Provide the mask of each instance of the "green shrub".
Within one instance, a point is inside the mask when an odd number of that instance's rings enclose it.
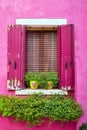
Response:
[[[83,123],[79,128],[79,130],[87,130],[87,123]]]
[[[45,96],[42,94],[33,94],[25,98],[16,97],[8,96],[0,96],[0,114],[4,116],[9,116],[13,117],[17,120],[23,120],[29,122],[30,126],[40,125],[44,120],[44,118],[47,118],[53,120],[51,121],[55,121],[66,122],[70,120],[73,121],[77,121],[78,119],[83,113],[81,106],[74,100],[70,97],[66,97],[66,98],[62,96],[57,95],[51,96]]]

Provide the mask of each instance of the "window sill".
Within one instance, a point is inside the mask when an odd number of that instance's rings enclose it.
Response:
[[[63,95],[68,95],[68,94],[67,90],[51,89],[49,90],[37,89],[33,90],[31,89],[24,89],[20,90],[16,90],[15,92],[15,95],[23,95],[23,96],[27,95],[41,92],[42,93],[45,95],[52,95],[56,94]]]

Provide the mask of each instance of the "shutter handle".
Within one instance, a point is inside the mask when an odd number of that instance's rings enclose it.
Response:
[[[17,68],[17,64],[15,60],[14,62],[14,68],[16,71]]]
[[[70,63],[70,66],[72,69],[73,65],[72,60]]]
[[[68,68],[68,64],[69,63],[65,62],[65,70],[69,69]]]

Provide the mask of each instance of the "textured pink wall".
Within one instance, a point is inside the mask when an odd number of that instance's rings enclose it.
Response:
[[[23,122],[17,122],[13,121],[13,119],[5,117],[1,117],[0,115],[0,130],[54,130],[52,129],[57,130],[76,130],[76,123],[70,122],[63,124],[63,125],[57,122],[50,124],[52,123],[49,123],[46,119],[46,123],[45,121],[41,126],[38,126],[30,128],[29,125],[30,124],[26,124],[28,123],[21,121]],[[4,124],[5,125],[2,125],[2,121]]]
[[[84,116],[80,119],[79,123],[87,121],[87,105],[86,101],[87,97],[87,64],[86,66],[87,60],[87,36],[87,0],[71,0],[73,1],[67,0],[13,0],[15,1],[9,0],[1,0],[0,3],[0,93],[3,94],[10,94],[13,92],[8,92],[6,88],[7,70],[7,25],[10,24],[15,24],[16,18],[66,18],[68,21],[68,23],[73,23],[75,26],[75,63],[76,81],[75,79],[76,87],[76,95],[77,99],[82,105],[85,111],[85,112]]]

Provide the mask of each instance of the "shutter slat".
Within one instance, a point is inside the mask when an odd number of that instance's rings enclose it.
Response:
[[[59,25],[57,32],[58,44],[58,72],[59,82],[58,86],[61,90],[61,85],[62,87],[61,82],[61,27]]]

